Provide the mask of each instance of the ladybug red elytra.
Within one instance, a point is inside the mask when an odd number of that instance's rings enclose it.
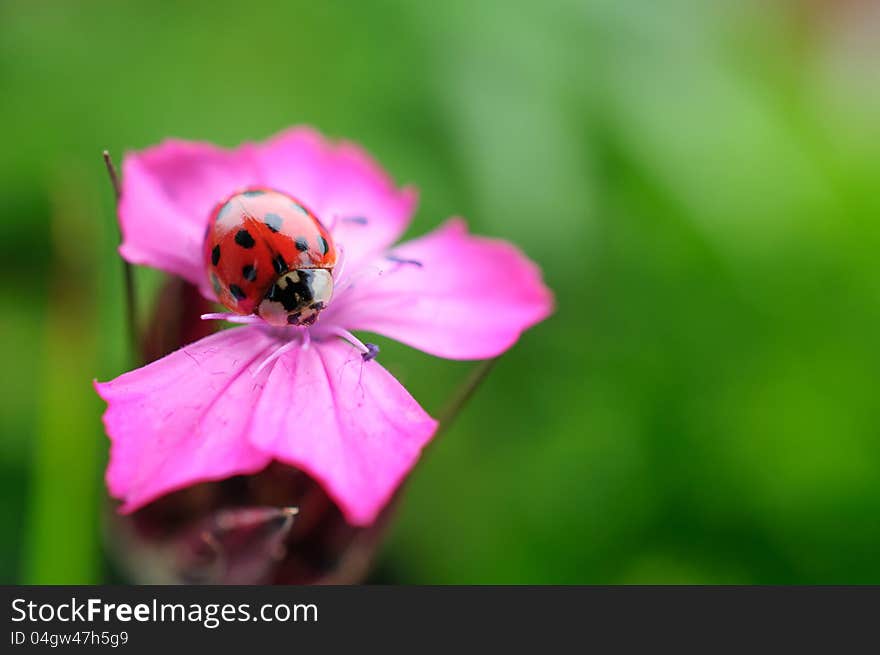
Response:
[[[204,260],[210,281],[219,302],[232,311],[242,315],[255,313],[272,325],[312,325],[329,301],[333,290],[332,270],[337,261],[337,252],[330,234],[314,214],[295,198],[271,189],[250,188],[236,193],[217,205],[210,218],[204,241]]]

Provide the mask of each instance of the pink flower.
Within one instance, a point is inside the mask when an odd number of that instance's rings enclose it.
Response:
[[[496,357],[513,345],[523,331],[546,317],[552,311],[552,297],[535,265],[509,243],[469,235],[462,219],[453,219],[428,235],[393,247],[408,225],[417,200],[413,188],[399,189],[365,152],[351,143],[329,143],[311,129],[295,128],[264,142],[226,150],[204,143],[170,141],[125,157],[119,216],[124,237],[119,253],[129,262],[151,266],[185,278],[213,298],[202,259],[203,238],[212,207],[242,187],[270,187],[304,200],[328,228],[345,261],[336,270],[334,297],[312,327],[272,328],[255,317],[240,317],[250,324],[217,332],[152,363],[95,387],[108,406],[103,419],[112,444],[106,479],[111,494],[124,502],[120,511],[131,512],[169,492],[200,482],[258,472],[274,460],[299,468],[319,482],[353,525],[370,525],[436,431],[436,422],[375,359],[376,347],[362,344],[349,330],[366,330],[387,336],[436,356],[464,360]]]

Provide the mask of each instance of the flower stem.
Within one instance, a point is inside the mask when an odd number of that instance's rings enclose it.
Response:
[[[500,357],[480,361],[471,371],[466,379],[456,390],[444,409],[440,412],[435,438],[447,430],[481,384],[486,378]]]
[[[140,359],[140,341],[138,332],[136,312],[136,292],[132,266],[126,260],[122,258],[126,304],[125,308],[126,314],[126,319],[131,351],[136,359]],[[118,207],[121,196],[121,187],[118,173],[108,150],[103,150],[103,157],[114,192],[115,205],[118,215]],[[121,226],[119,228],[120,243],[122,239]]]

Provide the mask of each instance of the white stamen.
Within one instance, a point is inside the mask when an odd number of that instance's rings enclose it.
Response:
[[[263,319],[255,315],[242,315],[231,313],[207,313],[200,316],[201,320],[224,320],[233,323],[250,324],[263,323]]]
[[[283,344],[279,347],[263,360],[260,365],[252,375],[254,377],[258,376],[261,371],[270,364],[274,362],[284,354],[294,347],[301,345],[305,350],[310,342],[310,338],[308,334],[308,330],[303,330],[301,340],[291,339]]]
[[[336,264],[333,271],[333,275],[334,285],[338,283],[343,279],[342,274],[344,270],[345,258],[345,251],[343,246],[340,243],[337,247],[338,256]]]
[[[343,338],[360,351],[362,354],[366,354],[370,352],[369,348],[349,331],[339,327],[333,326],[326,331],[336,336]]]

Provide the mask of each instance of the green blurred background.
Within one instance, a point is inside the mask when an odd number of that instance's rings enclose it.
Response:
[[[364,144],[399,181],[419,185],[422,203],[409,234],[422,234],[453,213],[467,217],[475,231],[513,240],[542,265],[559,309],[504,357],[459,419],[418,466],[374,579],[410,583],[880,583],[880,409],[875,386],[880,363],[880,16],[877,2],[559,0],[551,2],[95,2],[3,0],[0,4],[0,184],[3,387],[0,397],[0,582],[90,583],[107,579],[100,525],[107,444],[91,379],[109,379],[128,367],[112,198],[99,154],[106,146],[116,155],[173,136],[235,145],[301,122]],[[436,360],[383,340],[383,361],[434,414],[473,365]],[[138,270],[141,288],[153,287],[157,276]]]

